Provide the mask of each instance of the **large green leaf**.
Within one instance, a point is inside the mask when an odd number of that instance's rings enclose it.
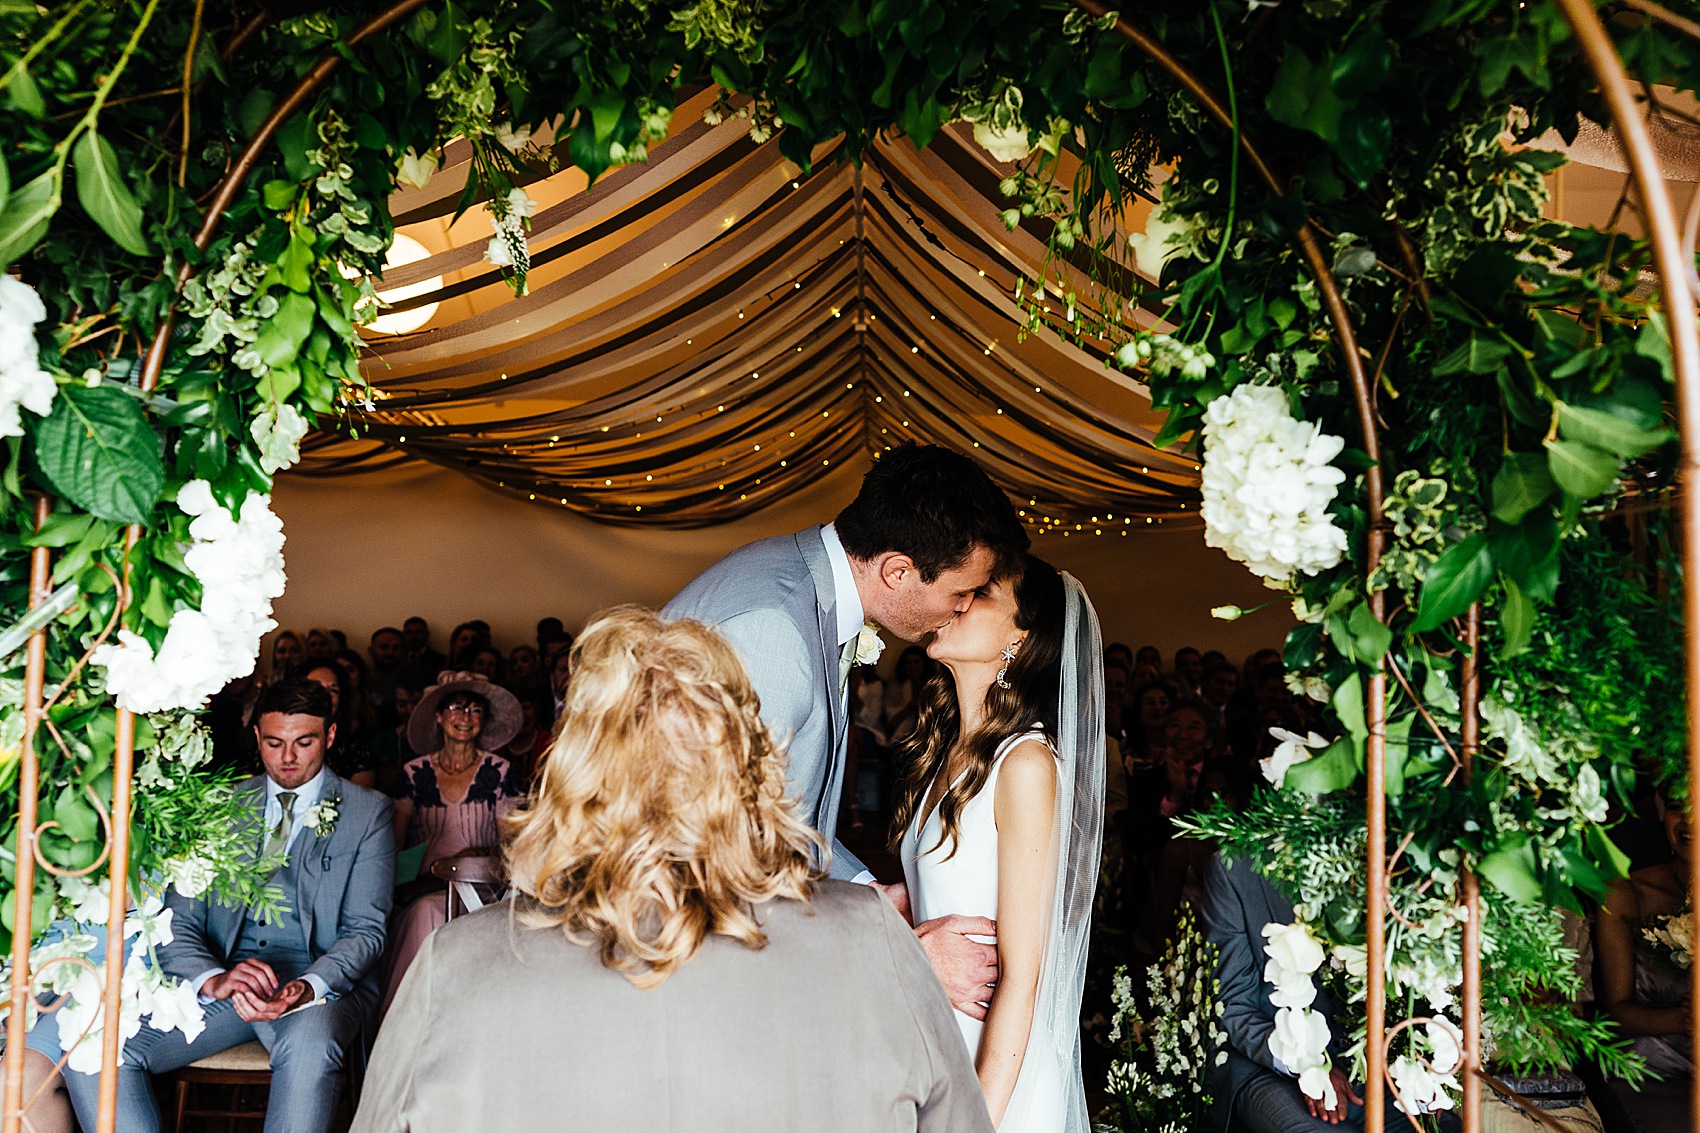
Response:
[[[1527,513],[1550,498],[1557,488],[1548,466],[1548,458],[1542,453],[1514,452],[1507,454],[1492,483],[1492,517],[1508,524],[1519,524]]]
[[[1503,580],[1507,599],[1501,613],[1501,625],[1504,636],[1504,643],[1498,655],[1501,661],[1522,652],[1528,645],[1531,639],[1534,619],[1533,603],[1521,587],[1507,576]]]
[[[6,88],[14,105],[30,116],[39,119],[46,118],[46,104],[38,86],[26,67],[20,67],[12,73],[12,77]]]
[[[80,136],[74,146],[72,156],[77,196],[84,209],[119,246],[136,255],[146,255],[150,249],[142,228],[143,216],[141,207],[124,180],[116,152],[112,146],[91,129]]]
[[[97,517],[127,523],[147,523],[166,481],[158,437],[137,400],[111,386],[87,387],[75,384],[62,387],[47,418],[34,419],[35,456],[44,476],[58,493]]]
[[[1464,613],[1483,593],[1494,576],[1493,560],[1487,536],[1479,532],[1450,547],[1426,570],[1417,615],[1412,627],[1414,632],[1427,632]]]
[[[1318,795],[1344,789],[1354,782],[1360,770],[1351,742],[1344,738],[1332,744],[1321,754],[1294,766],[1287,771],[1283,785],[1313,795]]]
[[[10,193],[10,179],[8,167],[3,154],[0,154],[0,210],[3,210]]]
[[[10,194],[0,214],[0,271],[8,266],[34,247],[46,233],[50,219],[58,209],[60,201],[58,173],[50,169]]]
[[[1614,454],[1578,440],[1551,439],[1544,442],[1548,455],[1548,466],[1553,478],[1566,494],[1580,500],[1591,499],[1605,492],[1617,479],[1620,461]]]
[[[1674,437],[1674,432],[1668,428],[1642,428],[1611,412],[1563,402],[1558,402],[1560,432],[1565,438],[1582,442],[1624,458],[1632,458],[1646,454]]]
[[[1533,849],[1525,836],[1484,857],[1477,863],[1477,871],[1483,879],[1515,902],[1527,904],[1539,900],[1544,892],[1539,879],[1537,863]]]

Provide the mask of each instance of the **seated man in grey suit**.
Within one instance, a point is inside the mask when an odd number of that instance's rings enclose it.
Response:
[[[162,1123],[147,1078],[257,1038],[268,1049],[273,1075],[265,1125],[266,1133],[321,1133],[329,1128],[337,1100],[339,1072],[363,1036],[375,1030],[378,997],[377,968],[384,949],[393,884],[395,851],[389,799],[341,779],[322,765],[334,735],[330,696],[323,686],[300,678],[268,686],[255,705],[255,732],[265,773],[242,785],[253,801],[256,853],[287,856],[270,883],[282,892],[280,915],[267,922],[218,901],[209,893],[193,900],[168,892],[174,939],[158,951],[164,971],[197,986],[205,1011],[205,1029],[191,1044],[178,1032],[145,1028],[126,1044],[120,1075],[117,1122],[118,1133],[154,1133]],[[67,1085],[83,1128],[95,1128],[99,1078],[67,1071]]]
[[[829,525],[746,545],[714,565],[685,587],[662,611],[669,618],[693,618],[714,626],[733,646],[750,672],[767,726],[788,749],[788,788],[802,803],[802,816],[832,841],[831,875],[870,883],[872,876],[835,838],[847,746],[848,679],[865,621],[910,642],[933,632],[971,604],[975,594],[1027,548],[1029,539],[1008,499],[972,460],[939,447],[906,445],[884,453],[865,477],[856,499]],[[924,923],[917,930],[930,962],[956,1008],[983,1019],[984,987],[996,979],[996,949],[967,935],[993,935],[996,927],[987,919],[952,916]],[[907,916],[907,897],[900,883],[885,890]]]

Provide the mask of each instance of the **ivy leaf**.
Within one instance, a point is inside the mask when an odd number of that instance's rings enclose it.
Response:
[[[1537,453],[1516,452],[1507,454],[1492,483],[1491,495],[1493,518],[1508,524],[1519,524],[1529,512],[1549,499],[1557,487],[1549,470],[1547,456]]]
[[[1337,717],[1347,733],[1347,737],[1360,758],[1368,733],[1364,709],[1364,692],[1360,673],[1356,671],[1338,685],[1331,696],[1330,703]]]
[[[50,218],[57,212],[60,202],[60,186],[56,169],[50,169],[12,193],[0,213],[0,269],[7,267],[33,248],[47,232]]]
[[[1501,625],[1505,639],[1497,659],[1505,660],[1523,651],[1531,641],[1535,613],[1532,601],[1522,588],[1508,576],[1501,576],[1507,598],[1501,614]]]
[[[1452,618],[1463,614],[1483,593],[1494,576],[1493,560],[1487,536],[1479,532],[1448,548],[1426,571],[1417,615],[1411,630],[1419,633],[1431,631]]]
[[[1539,879],[1536,858],[1526,835],[1518,835],[1514,840],[1482,858],[1477,864],[1477,872],[1485,880],[1516,903],[1527,904],[1540,900],[1544,891]]]
[[[43,474],[58,493],[96,517],[127,524],[143,524],[150,519],[165,482],[165,473],[158,436],[137,400],[115,388],[103,385],[92,388],[74,384],[62,387],[49,415],[34,421],[35,458]]]
[[[1312,795],[1319,795],[1345,789],[1355,781],[1359,772],[1359,765],[1351,742],[1346,739],[1334,741],[1324,752],[1289,769],[1283,781],[1283,785]]]
[[[280,368],[293,365],[312,328],[317,306],[311,297],[291,291],[284,295],[275,315],[264,324],[254,346],[259,356],[269,367]]]
[[[79,137],[73,148],[72,158],[78,199],[84,209],[119,246],[136,255],[148,255],[149,246],[142,229],[143,217],[141,206],[124,181],[115,149],[91,128]]]
[[[1632,458],[1644,455],[1670,440],[1675,434],[1671,429],[1663,427],[1649,429],[1640,427],[1610,412],[1560,401],[1558,407],[1560,432],[1567,439],[1576,440],[1617,455],[1621,458]]]
[[[1545,441],[1544,445],[1548,453],[1548,466],[1553,478],[1566,494],[1579,500],[1591,499],[1603,493],[1618,479],[1619,459],[1612,454],[1577,440],[1554,439]]]

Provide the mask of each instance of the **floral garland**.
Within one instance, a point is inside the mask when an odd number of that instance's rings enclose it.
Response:
[[[203,589],[201,608],[175,611],[157,653],[144,636],[120,629],[118,644],[95,649],[91,663],[105,668],[107,688],[124,708],[141,713],[198,707],[231,680],[252,673],[262,636],[275,626],[270,607],[284,589],[282,526],[265,496],[251,491],[235,517],[217,501],[207,481],[195,480],[178,492],[177,507],[194,518],[189,527],[192,541],[184,553],[184,561]]]
[[[1327,512],[1347,474],[1329,463],[1343,451],[1344,439],[1321,432],[1320,426],[1293,418],[1285,392],[1272,386],[1243,385],[1210,402],[1205,411],[1201,511],[1206,527],[1206,542],[1246,565],[1253,573],[1280,584],[1300,573],[1311,575],[1338,565],[1348,549],[1346,535]]]
[[[1331,1039],[1327,1018],[1311,1008],[1318,994],[1314,974],[1328,957],[1321,943],[1301,921],[1285,925],[1273,922],[1262,927],[1267,959],[1263,979],[1271,985],[1270,1001],[1277,1009],[1268,1044],[1272,1056],[1297,1078],[1301,1092],[1331,1108],[1338,1102],[1330,1077],[1333,1063],[1327,1050]]]

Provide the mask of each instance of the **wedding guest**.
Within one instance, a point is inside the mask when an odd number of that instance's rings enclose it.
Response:
[[[345,649],[338,653],[334,661],[344,674],[345,684],[350,700],[351,721],[361,734],[369,739],[376,726],[377,716],[376,706],[369,690],[370,679],[367,664],[356,651]]]
[[[1126,730],[1126,745],[1123,750],[1124,759],[1130,776],[1137,771],[1153,766],[1160,762],[1166,745],[1164,722],[1175,699],[1175,693],[1169,686],[1156,680],[1137,688],[1132,699],[1136,718]]]
[[[1116,657],[1108,657],[1104,665],[1105,712],[1107,734],[1117,742],[1116,759],[1120,758],[1120,746],[1127,733],[1126,717],[1131,698],[1131,675],[1129,666]]]
[[[523,695],[516,692],[515,696],[521,708],[521,725],[507,745],[502,748],[500,753],[510,764],[512,779],[522,794],[532,781],[539,761],[551,742],[551,733],[547,722],[551,703],[546,694],[535,692]]]
[[[396,681],[407,663],[404,640],[401,630],[392,626],[385,626],[373,632],[369,640],[368,655],[370,660],[369,673],[369,695],[375,707],[387,707]]]
[[[535,628],[535,639],[537,651],[540,658],[545,658],[550,655],[553,646],[564,643],[567,648],[571,647],[572,635],[567,632],[561,619],[553,616],[540,619]]]
[[[1201,699],[1214,715],[1217,729],[1225,729],[1227,721],[1227,708],[1239,685],[1239,669],[1224,660],[1212,663],[1206,669],[1201,686]]]
[[[457,625],[451,634],[448,655],[447,668],[456,671],[471,671],[473,658],[478,650],[487,644],[474,623],[468,622]]]
[[[990,1133],[992,1126],[949,1006],[912,932],[873,888],[821,878],[813,863],[821,841],[787,797],[784,757],[758,715],[757,696],[733,649],[702,624],[625,607],[594,621],[578,642],[566,716],[530,807],[511,820],[508,868],[520,897],[457,919],[429,938],[405,981],[372,1056],[353,1133],[476,1133],[541,1128],[626,1133],[681,1127],[700,1133],[779,1129],[792,1133],[882,1129]]]
[[[1133,657],[1133,667],[1137,669],[1149,665],[1152,669],[1160,672],[1162,665],[1162,654],[1154,645],[1144,645],[1139,648]]]
[[[511,693],[470,672],[445,672],[438,684],[427,690],[410,716],[406,738],[414,750],[428,753],[407,763],[401,770],[395,795],[394,832],[397,847],[426,846],[416,882],[403,888],[393,928],[388,979],[382,1003],[385,1013],[425,937],[446,920],[445,884],[429,874],[436,861],[445,857],[497,854],[500,842],[498,819],[521,800],[525,792],[506,759],[495,753],[511,741],[521,725],[521,707]]]
[[[545,681],[539,653],[534,647],[522,643],[511,650],[507,659],[507,673],[504,685],[521,697],[538,693],[543,689]]]
[[[265,1122],[266,1133],[322,1133],[329,1129],[350,1060],[376,1020],[378,962],[383,952],[395,857],[388,799],[342,779],[323,765],[327,744],[334,739],[330,696],[320,684],[303,679],[271,684],[258,699],[256,736],[265,772],[240,788],[253,802],[255,846],[286,857],[273,881],[293,897],[263,921],[208,894],[192,900],[167,892],[173,938],[157,950],[163,971],[196,987],[207,1007],[203,1031],[190,1043],[180,1031],[144,1028],[125,1045],[118,1075],[117,1129],[124,1133],[155,1133],[162,1123],[148,1079],[257,1038],[270,1053],[271,1079]],[[100,1077],[67,1071],[66,1081],[82,1127],[96,1129]],[[313,1010],[289,1013],[312,1002]]]
[[[424,685],[414,680],[411,674],[405,674],[392,688],[392,711],[397,723],[381,729],[374,734],[371,745],[373,762],[377,775],[379,788],[388,793],[393,793],[401,768],[421,754],[412,749],[407,739],[407,729],[412,711],[425,691]]]
[[[553,656],[548,667],[548,680],[552,703],[551,723],[559,718],[563,710],[572,673],[572,654],[570,649],[562,649]]]
[[[1112,661],[1121,665],[1125,669],[1131,671],[1134,664],[1134,650],[1128,645],[1121,642],[1112,642],[1104,648],[1104,657],[1106,662]]]
[[[913,645],[905,648],[899,657],[892,680],[886,682],[883,691],[883,705],[884,727],[888,745],[895,746],[907,738],[914,730],[920,691],[937,669],[922,647]]]
[[[317,663],[332,661],[341,647],[332,631],[326,628],[314,627],[307,634],[305,645],[306,662]]]
[[[333,663],[313,664],[304,675],[305,679],[321,685],[331,696],[334,731],[325,760],[326,766],[341,777],[369,789],[375,787],[377,776],[369,742],[370,733],[361,731],[354,721],[356,700],[350,695],[344,671]]]
[[[430,642],[431,632],[428,622],[422,617],[414,616],[406,619],[402,627],[407,662],[434,677],[443,667],[447,659],[442,653],[432,648]]]
[[[1190,646],[1179,648],[1175,653],[1174,672],[1184,694],[1196,697],[1199,693],[1204,670],[1204,663],[1199,650]]]
[[[1686,882],[1695,845],[1685,806],[1671,802],[1661,791],[1662,820],[1673,860],[1633,871],[1628,878],[1614,882],[1594,921],[1599,974],[1598,999],[1605,1013],[1660,1080],[1646,1080],[1637,1088],[1616,1080],[1608,1085],[1640,1133],[1677,1133],[1688,1129],[1694,1065],[1688,1030],[1694,1009],[1689,993],[1689,970],[1693,956],[1680,956],[1677,949],[1648,937],[1678,917],[1693,917]]]
[[[292,631],[284,630],[273,640],[270,666],[267,681],[271,683],[289,679],[299,672],[306,659],[305,649],[300,637]]]
[[[495,684],[503,678],[504,662],[503,654],[493,646],[486,644],[479,646],[472,652],[470,670]]]

